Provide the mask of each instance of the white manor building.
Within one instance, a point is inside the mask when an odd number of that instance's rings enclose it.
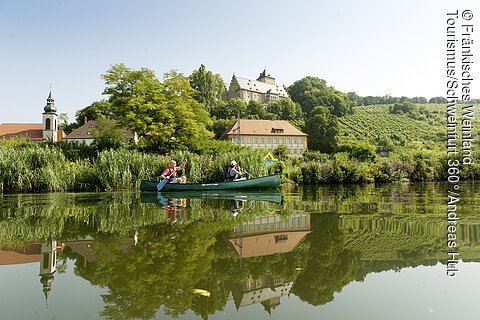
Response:
[[[272,101],[277,101],[289,97],[286,88],[282,85],[277,85],[275,82],[275,78],[268,74],[267,74],[266,68],[260,75],[258,79],[254,80],[238,77],[234,73],[228,89],[223,98],[227,101],[234,98],[242,100],[246,102],[253,100],[263,104]]]

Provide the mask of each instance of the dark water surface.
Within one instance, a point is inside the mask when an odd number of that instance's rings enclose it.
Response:
[[[447,184],[398,184],[377,186],[325,187],[303,189],[285,188],[280,192],[223,193],[204,195],[198,193],[176,194],[104,193],[12,195],[0,195],[0,319],[315,319],[478,319],[480,312],[478,308],[480,281],[480,184],[463,184],[457,211],[460,218],[456,235],[460,260],[455,278],[447,276]]]

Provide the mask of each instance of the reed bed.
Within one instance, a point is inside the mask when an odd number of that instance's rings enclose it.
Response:
[[[263,154],[257,151],[241,150],[215,155],[200,155],[183,151],[179,151],[166,155],[149,154],[127,149],[108,150],[101,152],[92,159],[69,161],[60,149],[53,146],[28,144],[0,144],[0,193],[40,192],[73,191],[138,190],[141,180],[157,180],[172,158],[180,165],[183,160],[188,160],[184,172],[179,173],[187,176],[187,181],[191,183],[221,181],[226,180],[226,171],[232,159],[236,160],[244,170],[253,176],[261,176],[269,173],[269,167],[263,163]]]

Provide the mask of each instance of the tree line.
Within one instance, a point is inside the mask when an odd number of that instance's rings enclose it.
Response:
[[[108,99],[97,101],[77,111],[75,122],[68,125],[65,115],[61,116],[62,127],[67,133],[84,124],[85,119],[101,121],[95,132],[99,149],[106,149],[122,145],[123,141],[122,127],[128,127],[139,135],[139,148],[145,151],[166,152],[173,150],[188,150],[199,153],[210,143],[219,138],[226,128],[235,121],[238,113],[244,119],[287,120],[309,135],[309,149],[327,153],[337,152],[339,146],[337,137],[339,129],[338,118],[353,113],[353,106],[369,104],[422,103],[432,102],[445,103],[445,98],[435,97],[428,100],[423,97],[394,97],[387,95],[380,97],[367,96],[362,98],[354,92],[344,93],[327,84],[325,80],[316,77],[308,76],[296,81],[286,89],[291,97],[263,104],[253,100],[248,102],[236,98],[225,101],[222,97],[227,89],[222,78],[202,65],[187,76],[173,70],[164,74],[160,80],[151,69],[143,68],[136,70],[121,64],[114,64],[102,76],[106,86],[103,92]]]

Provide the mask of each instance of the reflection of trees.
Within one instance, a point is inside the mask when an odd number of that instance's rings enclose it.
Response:
[[[294,280],[297,273],[295,269],[304,265],[307,251],[301,249],[290,253],[245,259],[240,264],[240,256],[222,240],[220,232],[231,228],[231,226],[216,222],[199,222],[188,225],[173,225],[163,224],[139,230],[139,242],[135,247],[130,239],[103,235],[98,235],[93,249],[97,258],[93,262],[85,264],[83,259],[77,255],[75,273],[96,285],[109,288],[109,293],[102,297],[106,305],[101,315],[110,319],[152,318],[160,307],[164,307],[165,313],[177,317],[190,309],[205,318],[223,308],[233,287],[237,287],[250,277],[259,278],[268,274],[273,278],[280,278]],[[196,295],[191,291],[196,288],[210,291],[210,297]],[[70,252],[71,257],[76,256]]]
[[[305,242],[309,245],[309,251],[306,266],[302,273],[298,276],[292,289],[292,293],[296,294],[299,298],[313,305],[321,305],[333,300],[333,293],[342,291],[340,290],[355,278],[355,274],[358,268],[358,255],[344,247],[342,234],[338,228],[338,215],[313,214],[311,218],[313,232],[306,236]]]
[[[96,244],[97,260],[84,267],[77,264],[76,269],[77,273],[94,284],[109,288],[109,294],[102,296],[106,304],[102,316],[112,319],[123,318],[152,318],[160,307],[164,305],[166,313],[176,317],[189,309],[195,296],[192,291],[198,281],[210,272],[213,254],[208,248],[215,243],[215,239],[205,226],[201,227],[159,225],[156,229],[148,228],[141,230],[139,236],[140,240],[139,245],[125,248],[125,239],[110,237],[98,238]]]
[[[259,202],[254,204],[233,219],[225,201],[205,199],[188,199],[187,221],[168,224],[165,212],[158,203],[142,203],[137,194],[76,195],[70,198],[59,195],[41,195],[42,204],[37,207],[33,206],[34,195],[22,196],[10,205],[1,199],[0,205],[8,210],[0,211],[0,242],[4,247],[48,239],[81,239],[88,235],[95,239],[92,246],[96,258],[87,263],[78,253],[66,249],[59,257],[76,259],[75,273],[93,284],[108,288],[108,294],[104,295],[105,307],[102,316],[109,318],[153,318],[162,305],[168,315],[180,316],[190,309],[204,318],[224,308],[231,291],[240,291],[247,279],[281,279],[295,282],[291,292],[310,304],[321,305],[333,300],[333,295],[353,280],[361,281],[369,273],[422,265],[432,265],[445,258],[444,239],[445,229],[443,188],[425,186],[412,190],[406,186],[388,186],[379,188],[354,186],[344,188],[318,188],[286,199],[282,212],[287,215],[294,210],[321,211],[311,215],[311,231],[293,252],[242,259],[223,239],[221,234],[256,215],[263,215],[270,207]],[[470,261],[478,261],[480,240],[477,217],[467,212],[475,203],[472,195],[472,206],[460,208],[465,212],[458,230],[458,236],[462,245],[462,257]],[[196,287],[210,292],[210,297],[195,295],[192,291]],[[135,246],[132,239],[138,229],[139,243]],[[57,262],[59,272],[66,264]]]

